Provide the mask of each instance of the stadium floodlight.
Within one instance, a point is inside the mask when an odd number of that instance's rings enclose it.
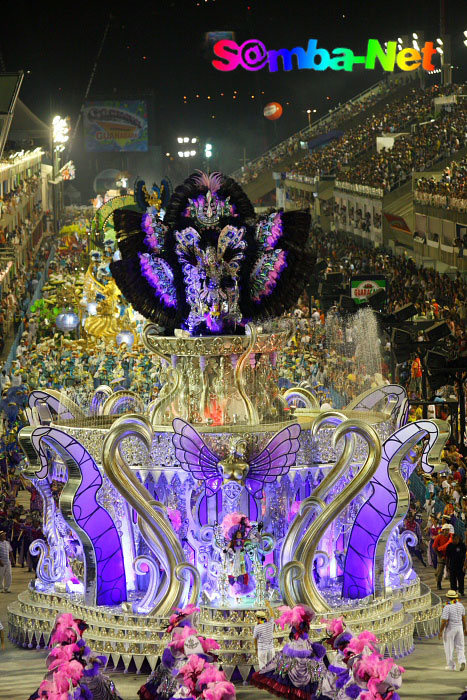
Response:
[[[465,40],[464,41],[464,45],[467,46],[467,39]]]
[[[208,143],[206,143],[205,146],[205,157],[208,158],[212,157],[212,144]]]
[[[191,150],[190,152],[190,156],[192,156],[192,157],[196,155],[196,151],[195,150]]]
[[[443,46],[443,40],[441,38],[437,38],[436,41],[438,45]]]
[[[418,40],[418,34],[414,32],[412,35],[412,36],[414,40]]]
[[[184,153],[182,151],[178,151],[178,155],[181,159],[182,158],[184,157]]]
[[[189,137],[184,137],[183,140],[184,143],[188,143],[189,141]]]
[[[413,47],[415,50],[420,51],[420,48],[418,43],[415,39],[412,43],[413,43]]]
[[[403,49],[402,44],[398,44],[398,51],[401,51]]]
[[[194,144],[197,142],[197,138],[195,137],[191,139],[191,143]]]
[[[62,118],[59,116],[54,116],[52,123],[52,139],[54,144],[62,144],[66,143],[69,139],[69,134],[70,128],[67,119]]]
[[[178,137],[177,139],[178,143],[183,143],[183,137]]]
[[[402,38],[401,39],[399,36],[397,40],[400,45],[403,45],[403,41]]]
[[[189,157],[190,155],[190,151],[184,151],[184,157]]]
[[[467,30],[463,30],[465,31],[463,33],[466,38],[467,36]]]
[[[437,49],[436,49],[439,54],[442,55],[444,54],[442,53],[444,53],[442,48],[441,47],[437,47]]]

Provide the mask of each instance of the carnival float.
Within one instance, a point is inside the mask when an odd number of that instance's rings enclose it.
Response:
[[[9,636],[15,643],[33,648],[48,645],[57,614],[66,612],[87,622],[86,639],[96,652],[107,654],[111,666],[138,672],[155,668],[168,641],[167,626],[175,607],[199,606],[198,633],[217,641],[219,662],[229,680],[247,679],[255,669],[256,657],[252,633],[258,608],[307,605],[317,613],[309,622],[309,638],[317,642],[326,636],[326,621],[341,615],[355,636],[368,628],[378,637],[380,653],[398,658],[410,653],[415,639],[437,633],[441,602],[420,580],[413,569],[408,548],[414,537],[401,528],[409,503],[408,478],[417,465],[428,473],[441,467],[440,454],[450,432],[446,422],[423,420],[407,423],[408,404],[404,388],[393,384],[368,391],[342,410],[322,411],[310,387],[299,386],[280,392],[277,360],[292,332],[284,313],[296,302],[314,265],[314,254],[306,247],[310,218],[305,212],[276,212],[256,218],[253,207],[237,183],[221,174],[193,174],[163,203],[163,192],[157,189],[111,210],[119,253],[110,264],[112,299],[116,288],[146,321],[141,342],[164,366],[165,381],[157,398],[147,405],[135,391],[97,387],[89,406],[79,405],[63,393],[49,389],[33,390],[29,397],[29,425],[20,432],[20,444],[28,460],[23,474],[36,486],[44,501],[43,540],[32,544],[40,558],[35,581],[9,607]],[[91,267],[84,289],[91,296],[101,283]],[[278,626],[274,634],[277,649],[283,647],[288,635]],[[52,495],[53,482],[63,485],[58,503]]]

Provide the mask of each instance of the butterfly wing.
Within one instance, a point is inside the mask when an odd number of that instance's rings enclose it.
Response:
[[[287,474],[290,468],[295,462],[297,453],[300,446],[299,437],[301,430],[299,424],[294,424],[281,430],[274,435],[266,446],[250,463],[250,467],[245,481],[245,485],[249,492],[256,498],[260,499],[263,495],[263,487],[265,483],[270,483],[274,481],[279,477]]]
[[[175,418],[172,423],[174,431],[172,438],[176,456],[183,470],[191,473],[195,479],[200,480],[205,482],[206,492],[208,496],[214,495],[219,489],[222,483],[222,474],[218,467],[219,458],[210,451],[197,431],[188,423],[180,418]]]

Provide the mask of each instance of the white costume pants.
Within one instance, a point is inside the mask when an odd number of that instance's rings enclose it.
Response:
[[[459,664],[466,663],[463,628],[460,624],[449,628],[446,628],[443,634],[443,640],[446,659],[446,664],[451,667],[455,668],[454,652],[457,652],[457,660]]]
[[[12,578],[11,564],[9,562],[0,567],[0,590],[9,590],[11,586]]]
[[[274,654],[274,648],[264,649],[262,650],[258,649],[258,665],[260,670],[264,668],[268,664],[273,660]]]

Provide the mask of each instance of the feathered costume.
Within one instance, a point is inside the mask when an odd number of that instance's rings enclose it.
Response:
[[[308,638],[309,625],[314,616],[314,612],[304,606],[297,606],[292,609],[286,606],[279,607],[282,614],[276,622],[280,627],[290,626],[291,630],[288,641],[283,648],[270,663],[252,676],[251,683],[257,687],[265,690],[279,697],[290,698],[301,700],[312,700],[321,697],[321,685],[326,672],[326,667],[324,661],[326,650],[322,644],[310,642]]]
[[[401,700],[398,691],[402,683],[402,675],[404,668],[397,665],[392,658],[384,659],[377,649],[376,645],[378,641],[374,634],[364,629],[356,638],[346,628],[343,618],[322,621],[326,626],[328,637],[324,640],[326,645],[332,650],[334,659],[332,664],[327,664],[327,670],[321,687],[322,695],[322,700],[360,700]]]
[[[404,669],[396,664],[392,658],[384,659],[375,646],[378,640],[371,632],[365,630],[355,637],[347,630],[342,618],[321,621],[326,627],[327,636],[323,640],[324,644],[310,642],[308,638],[309,625],[315,614],[308,608],[299,605],[292,609],[283,605],[281,617],[276,621],[283,629],[287,625],[291,626],[290,640],[268,665],[252,676],[251,683],[279,697],[308,700],[401,700],[397,691],[401,686]],[[331,664],[326,649],[327,645],[334,659]]]
[[[208,175],[201,173],[192,175],[171,195],[163,221],[156,206],[150,206],[140,213],[127,208],[114,211],[114,221],[122,259],[111,264],[111,270],[118,286],[128,301],[144,316],[164,328],[165,334],[171,335],[175,328],[182,328],[194,335],[225,334],[243,334],[246,322],[280,316],[295,303],[312,271],[316,256],[306,249],[311,216],[303,211],[280,212],[256,218],[252,204],[236,182],[219,173]]]
[[[193,625],[193,616],[200,610],[191,604],[182,609],[178,609],[170,618],[167,632],[172,634],[172,638],[162,655],[161,662],[138,692],[140,700],[170,700],[175,697],[190,698],[188,697],[210,699],[210,695],[202,694],[210,690],[213,700],[215,700],[214,688],[216,687],[221,700],[223,700],[222,687],[217,687],[219,683],[226,683],[227,679],[224,673],[219,671],[213,662],[215,658],[213,652],[219,648],[219,644],[214,640],[199,635]],[[226,684],[230,688],[224,688],[226,699],[233,689],[233,699],[236,695],[232,685]]]
[[[81,636],[88,627],[83,620],[73,618],[72,614],[64,613],[58,617],[55,626],[51,639],[52,650],[47,658],[47,664],[48,672],[36,692],[28,700],[121,700],[112,681],[101,671],[106,665],[107,657],[94,654]]]

